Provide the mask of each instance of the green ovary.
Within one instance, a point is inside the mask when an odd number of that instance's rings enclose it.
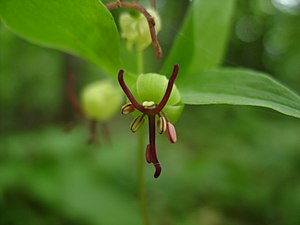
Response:
[[[159,104],[165,93],[168,85],[168,80],[165,76],[154,73],[150,73],[144,74],[139,75],[136,84],[132,88],[132,92],[136,99],[140,104],[147,101],[148,102],[152,101],[156,104]],[[176,85],[174,85],[169,99],[166,105],[162,110],[166,115],[171,122],[173,123],[177,121],[183,111],[184,105],[181,101],[181,97]]]

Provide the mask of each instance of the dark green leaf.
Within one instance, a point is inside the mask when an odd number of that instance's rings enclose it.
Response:
[[[224,1],[216,0],[194,0],[191,4],[185,20],[181,29],[178,33],[177,37],[165,64],[163,74],[167,74],[173,64],[177,63],[180,64],[180,72],[185,75],[181,78],[179,76],[179,83],[181,79],[188,79],[196,74],[193,72],[208,68],[213,68],[220,63],[223,58],[224,51],[226,46],[227,37],[229,33],[235,0],[229,0]]]
[[[290,90],[270,77],[262,73],[241,69],[213,69],[196,74],[193,74],[193,79],[185,79],[183,83],[178,84],[178,87],[181,92],[182,97],[185,104],[199,105],[204,104],[222,104],[245,105],[267,107],[275,110],[284,114],[300,118],[300,97]]]
[[[28,40],[43,46],[57,49],[74,54],[98,65],[111,76],[116,76],[117,70],[120,66],[119,59],[119,38],[117,29],[112,16],[102,3],[97,0],[91,0],[87,1],[77,0],[49,1],[41,0],[0,0],[0,14],[3,21],[11,30]]]

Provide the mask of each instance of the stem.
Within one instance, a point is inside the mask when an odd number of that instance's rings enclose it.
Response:
[[[168,101],[171,94],[174,83],[178,73],[179,67],[179,65],[177,64],[175,64],[174,67],[172,74],[169,80],[167,88],[164,96],[163,97],[163,98],[156,108],[154,109],[153,113],[155,113],[155,114],[161,111],[165,106]]]
[[[156,1],[154,0],[150,0],[151,7],[154,7],[152,8],[156,9]]]
[[[110,145],[112,144],[110,130],[107,122],[104,122],[99,125],[101,125],[102,133],[103,133],[108,144]]]
[[[75,76],[73,72],[72,57],[73,56],[67,55],[66,56],[66,67],[67,79],[67,83],[66,87],[67,97],[73,109],[79,113],[81,117],[84,117],[84,113],[82,108],[81,107],[78,97],[75,91]]]
[[[138,185],[139,193],[138,193],[140,208],[142,218],[144,225],[150,225],[150,222],[147,210],[146,197],[145,178],[145,165],[144,161],[145,153],[144,155],[145,147],[145,127],[143,126],[139,129],[138,136],[138,140],[137,151],[138,149],[137,155],[138,153],[137,162],[137,167]]]
[[[144,225],[150,225],[150,221],[147,209],[145,179],[145,162],[144,164],[145,153],[144,155],[146,143],[145,142],[145,128],[143,125],[139,130],[138,134],[137,155],[137,178],[138,176],[139,201],[141,214],[143,221]],[[140,74],[143,72],[143,65],[144,67],[143,58],[143,53],[138,51],[137,56],[137,73]]]
[[[161,172],[161,167],[159,162],[157,158],[156,148],[155,139],[155,115],[148,115],[149,131],[149,137],[150,153],[150,157],[151,161],[153,164],[155,168],[154,178],[155,176],[155,178],[159,177],[159,176]]]
[[[144,107],[138,103],[133,95],[125,83],[124,78],[124,70],[121,69],[119,72],[118,76],[118,80],[120,85],[127,97],[136,109],[137,109],[141,112],[144,113],[145,111]]]
[[[143,74],[143,53],[141,52],[137,52],[137,73],[139,76],[142,72]]]
[[[95,119],[91,119],[93,120],[90,120],[90,135],[87,141],[88,144],[92,144],[97,142],[98,141],[97,136],[97,121]]]

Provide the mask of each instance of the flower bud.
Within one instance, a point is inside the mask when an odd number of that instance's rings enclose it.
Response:
[[[95,120],[106,121],[116,114],[117,110],[118,111],[123,99],[122,94],[118,87],[114,86],[109,80],[102,80],[104,81],[99,81],[92,83],[88,85],[82,90],[81,95],[81,104],[86,117]]]
[[[142,51],[143,50],[151,44],[151,36],[150,34],[148,22],[144,15],[140,13],[136,14],[138,15],[133,15],[127,12],[122,14],[121,15],[119,21],[121,32],[121,37],[127,39],[127,46],[128,50],[132,50],[133,45],[136,45],[135,46],[138,51]],[[161,23],[160,18],[157,12],[153,9],[147,9],[147,12],[154,18],[155,24],[155,28],[157,34],[160,29],[161,29]]]

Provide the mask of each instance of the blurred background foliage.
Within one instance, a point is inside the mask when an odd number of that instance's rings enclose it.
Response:
[[[105,77],[95,66],[62,53],[33,45],[17,37],[0,24],[0,104],[0,135],[0,225],[31,225],[70,224],[74,225],[113,224],[141,224],[137,193],[136,162],[136,136],[129,132],[128,125],[131,119],[117,114],[109,124],[111,135],[111,144],[99,132],[99,144],[85,145],[88,134],[87,121],[79,120],[66,97],[66,73],[71,61],[72,69],[76,76],[76,90],[78,94],[85,84]],[[176,126],[179,140],[176,145],[171,145],[164,138],[158,137],[158,149],[163,169],[162,176],[156,181],[152,176],[152,166],[146,166],[146,180],[148,208],[153,224],[164,225],[174,224],[187,225],[256,225],[260,224],[285,225],[300,225],[300,121],[267,109],[247,107],[221,106],[207,106],[195,107],[189,106]],[[269,73],[300,94],[300,0],[254,0],[252,1],[238,1],[230,40],[224,65],[238,67],[246,67]],[[157,1],[159,10],[163,17],[163,31],[158,35],[166,55],[179,28],[178,21],[182,21],[189,1]],[[147,62],[146,70],[156,71],[160,63],[153,59],[153,51],[150,47],[146,52]],[[74,123],[76,124],[70,132],[65,132],[64,128]]]

